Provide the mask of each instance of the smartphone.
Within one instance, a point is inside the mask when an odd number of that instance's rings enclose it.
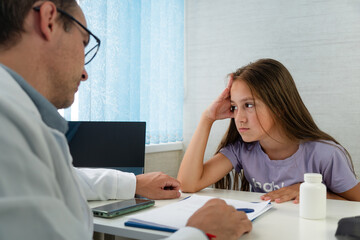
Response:
[[[156,202],[153,200],[138,198],[134,198],[132,199],[124,200],[117,202],[93,208],[92,209],[94,216],[106,218],[111,218],[131,212],[153,206]]]

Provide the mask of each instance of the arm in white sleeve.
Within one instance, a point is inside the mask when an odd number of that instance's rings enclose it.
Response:
[[[180,229],[176,232],[170,236],[164,239],[165,240],[182,240],[191,239],[204,240],[208,240],[208,237],[200,230],[196,228],[190,227],[186,227]]]
[[[134,197],[136,188],[136,178],[134,174],[120,171],[112,169],[104,169],[78,168],[74,168],[79,180],[80,186],[82,188],[83,192],[88,200],[97,200],[120,199],[129,199]]]

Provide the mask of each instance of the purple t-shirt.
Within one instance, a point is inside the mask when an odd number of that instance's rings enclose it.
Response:
[[[289,158],[282,160],[270,160],[267,154],[264,153],[259,143],[247,144],[243,142],[239,140],[222,148],[220,152],[228,158],[237,172],[243,169],[246,178],[251,186],[251,191],[256,192],[270,192],[285,186],[289,186],[304,181],[304,173],[321,173],[323,177],[323,182],[329,190],[335,193],[342,193],[356,186],[358,182],[351,170],[350,165],[343,151],[341,146],[329,141],[325,142],[313,141],[301,143],[298,150]]]

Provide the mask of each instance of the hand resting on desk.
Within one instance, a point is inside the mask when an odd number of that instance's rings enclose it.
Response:
[[[206,233],[211,234],[216,236],[216,240],[227,239],[225,240],[237,239],[245,233],[250,232],[252,228],[252,224],[245,213],[237,211],[234,207],[226,204],[226,202],[220,199],[211,199],[202,207],[193,214],[189,219],[186,225],[187,226],[198,228]]]
[[[280,203],[288,201],[293,200],[294,203],[299,203],[299,191],[301,182],[290,186],[284,187],[283,187],[279,189],[268,193],[261,196],[261,199],[266,201],[269,200],[277,202],[275,203]]]
[[[180,185],[179,181],[161,172],[152,172],[150,173],[141,174],[136,176],[136,194],[137,194],[150,199],[171,199],[180,197]]]
[[[300,203],[299,202],[300,183],[298,183],[293,185],[281,188],[277,190],[268,193],[261,196],[262,201],[263,200],[269,200],[277,202],[275,203],[280,203],[292,200],[296,204]],[[330,199],[343,200],[347,200],[360,201],[360,196],[359,192],[360,188],[360,183],[353,188],[343,193],[339,193],[339,194],[334,193],[329,190],[327,192],[327,198]],[[347,195],[347,198],[343,197]]]

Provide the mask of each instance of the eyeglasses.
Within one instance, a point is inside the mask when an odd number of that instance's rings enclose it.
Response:
[[[89,35],[89,40],[86,47],[85,46],[86,51],[85,58],[85,65],[86,65],[93,60],[93,59],[96,55],[99,49],[101,42],[99,38],[97,37],[88,29],[76,19],[72,16],[66,12],[58,8],[57,7],[57,11],[69,18],[75,22],[86,31]],[[33,10],[38,11],[40,11],[40,6],[36,7],[34,7]],[[91,37],[95,39],[96,43],[95,42],[91,42]]]

